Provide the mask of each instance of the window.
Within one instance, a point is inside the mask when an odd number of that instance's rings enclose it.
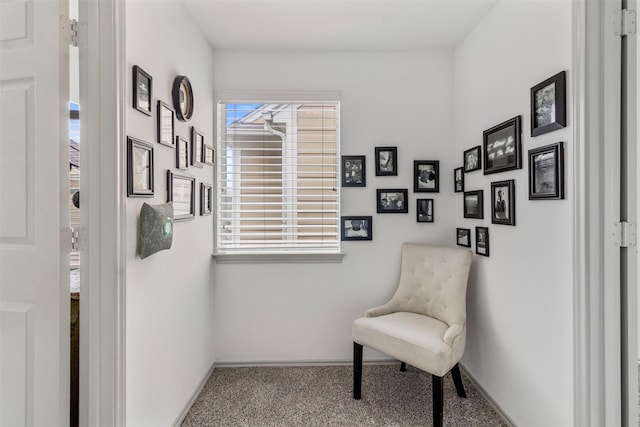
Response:
[[[291,254],[320,253],[335,254],[340,252],[339,152],[339,102],[264,103],[219,101],[218,105],[217,200],[216,253],[221,254]]]

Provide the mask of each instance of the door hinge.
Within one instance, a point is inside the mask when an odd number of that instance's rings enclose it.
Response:
[[[623,9],[615,12],[614,32],[616,36],[625,36],[632,35],[636,33],[636,10],[631,10]]]
[[[65,16],[60,16],[60,22],[61,30],[65,43],[75,47],[82,46],[86,45],[87,34],[87,30],[86,23],[79,23],[76,19],[71,19]]]
[[[614,245],[617,247],[635,247],[637,243],[637,227],[635,223],[619,222],[614,224]]]
[[[61,232],[61,244],[63,253],[81,252],[85,251],[88,245],[88,230],[84,227],[75,228],[71,227],[72,228],[64,228]]]

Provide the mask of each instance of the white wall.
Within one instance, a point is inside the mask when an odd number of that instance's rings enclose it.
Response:
[[[166,169],[175,170],[175,149],[156,144],[156,101],[160,99],[171,104],[171,86],[176,75],[188,75],[193,88],[195,108],[193,118],[187,123],[176,121],[176,133],[190,141],[190,126],[194,125],[203,131],[207,143],[213,144],[213,119],[212,52],[179,2],[128,1],[126,7],[127,54],[128,70],[137,64],[153,77],[153,114],[150,118],[132,108],[131,89],[131,72],[128,72],[128,89],[127,134],[153,144],[155,151],[155,198],[127,198],[127,229],[126,314],[127,348],[126,371],[127,425],[139,427],[172,425],[213,363],[213,315],[212,254],[213,216],[199,216],[199,183],[204,182],[213,183],[213,167],[189,168],[188,173],[196,177],[198,201],[195,220],[174,223],[173,247],[142,260],[136,254],[137,219],[142,203],[160,204],[166,201]]]
[[[216,90],[279,90],[296,91],[330,90],[341,92],[341,149],[343,155],[366,155],[367,188],[342,188],[342,215],[373,215],[373,240],[369,242],[343,242],[344,260],[338,264],[301,264],[215,265],[215,336],[216,362],[352,360],[351,323],[367,308],[385,302],[396,288],[399,269],[400,247],[403,241],[420,241],[454,246],[453,193],[453,60],[452,53],[432,52],[379,53],[335,52],[240,52],[222,51],[215,54],[214,81]],[[413,160],[440,160],[440,193],[413,193]],[[408,188],[411,201],[408,214],[376,214],[376,188]],[[375,177],[374,150],[375,146],[398,146],[399,175],[395,177]],[[416,198],[435,198],[435,223],[416,223]],[[365,353],[368,358],[386,357],[378,354]]]
[[[573,341],[572,254],[572,162],[573,150],[571,124],[566,128],[534,138],[530,137],[530,88],[561,70],[568,71],[568,118],[571,118],[571,4],[567,1],[500,1],[455,52],[455,141],[457,165],[462,165],[463,150],[482,144],[482,131],[520,114],[523,120],[523,169],[485,176],[479,171],[466,174],[465,190],[484,189],[484,220],[462,219],[462,195],[456,195],[456,223],[467,228],[484,225],[490,228],[491,258],[476,257],[468,291],[468,339],[463,364],[518,426],[573,426]],[[559,141],[565,141],[565,201],[528,201],[527,150]],[[514,178],[516,182],[516,226],[492,225],[490,218],[490,182]]]

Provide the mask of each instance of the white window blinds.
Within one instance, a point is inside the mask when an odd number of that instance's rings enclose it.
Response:
[[[234,103],[222,101],[218,103],[217,228],[216,251],[222,254],[245,253],[336,253],[340,251],[339,168],[339,102],[259,103]]]

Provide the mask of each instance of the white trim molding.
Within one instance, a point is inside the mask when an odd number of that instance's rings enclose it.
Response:
[[[88,249],[82,256],[81,280],[82,286],[82,303],[80,307],[80,383],[79,424],[90,426],[126,426],[125,338],[125,219],[123,182],[125,159],[124,143],[126,102],[125,21],[125,2],[79,0],[80,21],[87,23],[87,43],[80,46],[80,103],[82,107],[81,140],[91,142],[83,144],[82,155],[83,174],[81,184],[82,200],[81,225],[89,229]]]
[[[200,382],[196,387],[189,400],[184,407],[172,424],[173,427],[179,427],[182,423],[188,414],[190,410],[198,398],[215,369],[215,364],[212,364],[211,366]]]
[[[619,90],[620,86],[619,76],[620,60],[616,62],[611,15],[620,1],[595,2],[584,0],[576,0],[573,4],[573,103],[574,155],[573,207],[574,221],[573,239],[574,291],[574,426],[592,427],[621,424],[620,332],[620,265],[619,250],[613,245],[612,230],[615,215],[619,214],[619,128],[614,127],[620,116]]]

